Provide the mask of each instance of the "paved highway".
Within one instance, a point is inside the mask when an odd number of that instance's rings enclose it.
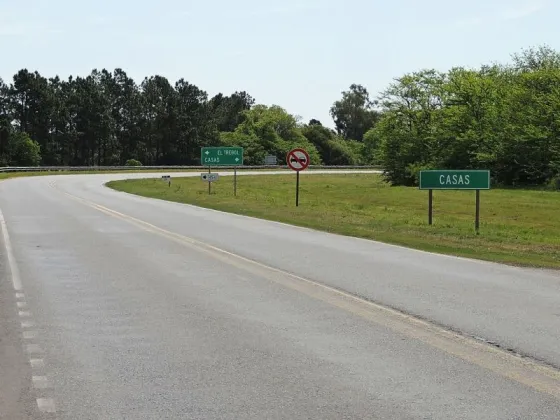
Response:
[[[523,269],[431,254],[183,205],[123,194],[102,186],[109,180],[162,174],[51,176],[15,179],[0,183],[2,242],[0,265],[0,419],[520,419],[560,419],[560,274],[553,271]]]

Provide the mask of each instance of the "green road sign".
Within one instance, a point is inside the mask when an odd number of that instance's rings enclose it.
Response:
[[[486,170],[428,170],[426,171],[420,171],[420,190],[490,190],[490,171]]]
[[[201,147],[201,165],[206,166],[230,166],[243,165],[243,147]]]

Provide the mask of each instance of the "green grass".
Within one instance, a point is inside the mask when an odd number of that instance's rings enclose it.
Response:
[[[547,191],[495,189],[481,192],[481,228],[479,236],[474,233],[475,191],[434,191],[434,226],[427,224],[427,192],[412,188],[387,186],[380,176],[363,174],[301,175],[300,207],[295,207],[295,175],[260,176],[256,177],[248,176],[238,177],[238,197],[233,197],[233,177],[223,177],[213,185],[213,195],[208,195],[207,185],[198,178],[175,178],[170,188],[160,180],[133,180],[110,182],[109,186],[118,190],[149,197],[179,202],[303,226],[340,234],[372,239],[429,251],[518,265],[554,268],[560,268],[560,193]]]

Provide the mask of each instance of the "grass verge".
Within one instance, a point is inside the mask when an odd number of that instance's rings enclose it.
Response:
[[[303,226],[334,233],[365,238],[440,253],[524,266],[560,268],[560,193],[547,191],[495,189],[481,192],[481,228],[479,236],[474,233],[475,191],[434,191],[434,226],[427,225],[427,192],[405,187],[389,187],[380,176],[367,174],[301,175],[300,207],[295,207],[295,175],[287,175],[238,177],[238,197],[233,197],[233,177],[223,177],[213,185],[213,193],[208,195],[207,185],[198,178],[175,178],[170,188],[158,179],[115,181],[107,185],[117,190],[149,197],[179,202]]]

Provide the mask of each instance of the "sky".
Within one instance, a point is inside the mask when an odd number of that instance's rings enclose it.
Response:
[[[157,74],[168,78],[172,84],[182,77],[210,94],[246,91],[255,98],[257,103],[279,105],[306,121],[313,117],[332,127],[329,108],[352,83],[363,84],[374,98],[396,78],[410,72],[428,68],[444,71],[456,66],[474,67],[495,62],[507,63],[513,54],[525,48],[546,44],[560,51],[560,0],[285,0],[281,1],[253,0],[99,0],[93,1],[59,0],[0,0],[0,77],[8,83],[19,69],[26,68],[48,77],[86,76],[93,69],[122,69],[139,83],[146,77]]]

